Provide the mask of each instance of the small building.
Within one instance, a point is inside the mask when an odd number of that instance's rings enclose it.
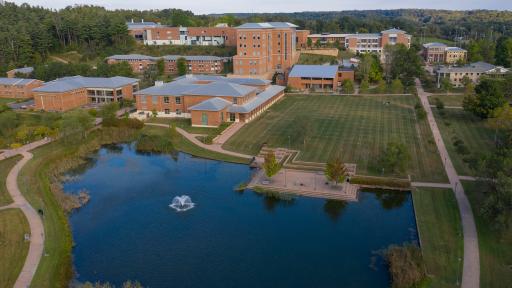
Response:
[[[297,49],[302,49],[307,48],[307,46],[308,36],[310,35],[310,31],[308,30],[296,30],[296,43]]]
[[[150,67],[156,64],[158,60],[163,59],[165,66],[164,73],[168,75],[178,73],[177,68],[177,60],[180,58],[184,58],[187,66],[187,73],[196,74],[218,74],[224,72],[224,62],[229,60],[227,58],[203,55],[197,56],[191,56],[169,55],[158,57],[136,54],[130,54],[126,55],[114,55],[107,58],[107,64],[113,64],[123,62],[128,62],[130,65],[134,73],[142,73]]]
[[[343,80],[354,80],[354,72],[352,68],[340,67],[337,65],[294,65],[288,76],[288,86],[296,90],[319,90],[336,91],[342,84]]]
[[[15,78],[17,74],[21,74],[25,76],[29,76],[33,73],[34,69],[33,67],[25,67],[21,68],[17,68],[6,72],[8,78]]]
[[[90,104],[99,104],[113,102],[117,102],[126,99],[130,100],[133,99],[133,93],[139,90],[139,79],[118,76],[109,78],[95,77],[71,76],[44,83],[44,85],[33,90],[36,109],[48,111],[64,111]]]
[[[24,99],[33,97],[32,89],[42,86],[44,82],[36,79],[12,78],[0,78],[0,98],[7,98]]]
[[[466,61],[467,55],[467,50],[457,47],[450,47],[443,43],[433,42],[429,43],[423,44],[423,48],[422,53],[425,62],[430,63],[441,63],[454,64],[460,61]]]
[[[284,95],[284,86],[270,85],[271,81],[251,78],[235,78],[207,75],[196,75],[188,74],[168,83],[158,83],[154,86],[135,93],[137,111],[147,115],[156,110],[157,117],[180,117],[191,118],[192,126],[207,127],[217,127],[224,122],[249,122],[263,112]]]
[[[485,62],[477,62],[462,66],[446,66],[440,67],[434,71],[436,78],[438,87],[440,87],[441,82],[443,78],[448,78],[453,86],[458,87],[464,87],[463,80],[465,76],[475,83],[478,83],[483,76],[493,78],[504,78],[506,75],[511,73],[510,69],[505,68],[500,66],[496,66]]]

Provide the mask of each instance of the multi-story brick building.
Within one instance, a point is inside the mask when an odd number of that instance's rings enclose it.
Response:
[[[14,78],[0,78],[0,98],[18,98],[16,99],[32,98],[33,97],[32,93],[32,89],[39,87],[44,83],[42,81],[34,79]]]
[[[327,33],[317,34],[312,34],[308,36],[312,41],[313,44],[320,43],[321,45],[338,43],[338,44],[355,53],[367,53],[372,52],[377,53],[381,53],[384,47],[388,45],[402,44],[409,48],[411,44],[411,36],[402,30],[393,28],[388,30],[382,31],[379,33],[331,34]]]
[[[49,111],[65,111],[88,104],[93,103],[97,104],[120,101],[123,99],[133,99],[133,93],[139,90],[139,79],[130,78],[117,76],[109,78],[74,76],[62,78],[42,84],[42,86],[32,90],[35,102],[35,109]]]
[[[220,24],[214,27],[174,27],[152,22],[128,22],[127,24],[129,32],[136,40],[140,41],[146,45],[208,45],[219,46],[223,45],[228,46],[235,46],[236,44],[235,33],[236,35],[235,29],[224,24]]]
[[[422,53],[425,62],[430,63],[445,63],[452,64],[456,63],[460,61],[466,61],[467,55],[467,51],[461,48],[457,47],[449,47],[443,43],[434,42],[430,43],[423,44],[423,48]]]
[[[307,46],[308,36],[310,35],[310,31],[308,30],[296,30],[296,47],[299,49],[307,48]]]
[[[138,113],[142,112],[146,115],[150,115],[156,110],[158,117],[181,117],[192,118],[192,126],[216,127],[225,122],[247,122],[252,120],[278,100],[284,95],[284,86],[270,85],[270,81],[250,78],[229,78],[220,76],[198,75],[189,74],[178,78],[169,83],[157,83],[155,86],[135,92],[136,104]]]
[[[33,74],[34,68],[32,67],[25,67],[21,68],[17,68],[6,72],[8,78],[16,78],[17,73],[18,74],[22,74],[23,76],[21,77],[29,76]]]
[[[349,68],[341,67],[337,65],[294,65],[288,76],[288,85],[295,90],[309,90],[336,91],[342,84],[344,80],[349,80],[354,81],[354,70]]]
[[[224,69],[224,62],[229,60],[225,58],[213,56],[190,56],[168,55],[160,57],[156,57],[136,54],[131,54],[127,55],[115,55],[107,58],[107,64],[113,64],[121,62],[128,62],[130,65],[134,73],[142,73],[151,66],[156,64],[159,59],[163,59],[165,66],[164,74],[174,74],[178,73],[177,68],[177,60],[183,57],[186,61],[188,73],[207,74],[214,74],[223,73]]]
[[[297,26],[293,24],[285,22],[271,22],[267,23],[246,23],[236,28],[237,50],[237,55],[233,57],[233,66],[234,74],[239,75],[248,75],[257,76],[270,79],[276,71],[285,71],[292,66],[298,59],[298,54],[296,51],[296,43],[297,39],[296,30]]]
[[[477,62],[466,65],[457,67],[445,66],[434,70],[436,77],[438,87],[440,87],[443,78],[448,78],[452,84],[456,87],[463,87],[463,81],[464,77],[466,77],[475,83],[479,82],[481,77],[502,78],[506,75],[512,72],[508,69],[502,67],[483,62]]]

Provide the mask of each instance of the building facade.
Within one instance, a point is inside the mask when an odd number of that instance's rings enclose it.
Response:
[[[272,77],[275,72],[285,71],[291,67],[298,59],[299,54],[296,51],[297,36],[296,31],[297,26],[293,24],[285,22],[270,22],[268,23],[246,23],[236,28],[237,54],[233,58],[233,69],[235,75],[246,75],[254,77],[256,76],[268,79]]]
[[[34,68],[32,67],[24,67],[22,68],[17,68],[6,72],[7,78],[16,78],[17,73],[18,74],[21,74],[25,76],[29,76],[33,74]]]
[[[296,30],[296,45],[298,49],[302,49],[307,48],[307,46],[308,36],[310,35],[310,31],[308,30]]]
[[[155,65],[159,59],[163,59],[165,66],[164,73],[168,75],[177,74],[177,60],[180,58],[184,58],[187,66],[187,73],[200,74],[218,74],[224,72],[224,63],[230,59],[213,56],[190,56],[168,55],[160,57],[156,57],[136,54],[130,54],[128,55],[115,55],[107,58],[107,64],[113,64],[122,62],[126,62],[131,66],[133,73],[142,73],[153,65]]]
[[[139,90],[139,79],[123,77],[118,76],[109,78],[95,77],[72,76],[62,78],[42,84],[42,86],[32,90],[36,109],[47,111],[64,111],[90,104],[99,104],[120,101],[124,99],[133,100],[133,93]]]
[[[349,80],[354,81],[354,70],[348,68],[340,67],[337,65],[294,65],[288,76],[288,86],[295,90],[337,91],[339,87],[341,87],[344,80]]]
[[[508,69],[502,67],[483,62],[477,62],[466,65],[457,67],[445,66],[434,70],[436,77],[437,82],[437,86],[440,87],[443,78],[448,78],[451,84],[456,87],[463,87],[464,83],[463,79],[466,77],[475,83],[478,83],[482,77],[501,78],[512,72]]]
[[[425,62],[432,64],[433,63],[441,63],[454,64],[460,61],[466,61],[467,57],[467,51],[461,48],[457,47],[449,47],[443,43],[432,42],[434,43],[429,43],[423,44],[423,48],[422,53]]]
[[[146,45],[192,45],[215,46],[235,46],[236,44],[235,34],[236,34],[235,28],[228,26],[224,24],[220,24],[214,27],[174,27],[152,22],[128,22],[127,24],[129,32],[135,39]]]
[[[0,78],[0,98],[5,98],[22,99],[31,98],[33,97],[32,90],[33,89],[41,86],[43,83],[42,81],[34,79],[14,78]]]
[[[135,93],[137,111],[145,115],[151,115],[155,110],[158,117],[179,117],[192,118],[192,126],[207,127],[216,127],[225,122],[249,122],[264,111],[284,95],[284,86],[270,85],[270,81],[250,78],[230,78],[219,76],[189,74],[178,78],[169,83],[158,83],[154,86]]]
[[[312,41],[313,44],[318,43],[322,45],[331,44],[338,44],[355,53],[381,53],[383,49],[386,45],[404,44],[409,49],[411,44],[411,36],[402,30],[393,28],[394,29],[385,30],[378,33],[333,34],[328,33],[316,34],[312,34],[308,36]]]

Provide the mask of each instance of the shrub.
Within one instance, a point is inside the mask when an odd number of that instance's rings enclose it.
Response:
[[[364,176],[358,175],[350,178],[350,182],[353,184],[367,185],[370,186],[386,188],[390,188],[407,189],[411,188],[411,184],[409,180],[383,177],[378,177]]]
[[[97,117],[98,112],[97,111],[97,110],[93,108],[93,109],[88,110],[89,115],[91,115],[93,117]]]
[[[402,288],[419,287],[421,283],[427,279],[425,265],[422,256],[420,248],[415,245],[410,244],[406,244],[403,246],[397,246],[393,245],[388,248],[384,254],[389,267],[389,271],[391,275],[392,287],[397,288]]]

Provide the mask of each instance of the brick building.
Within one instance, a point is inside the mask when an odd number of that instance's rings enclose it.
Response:
[[[32,67],[25,67],[21,68],[17,68],[6,72],[8,78],[16,78],[16,74],[21,74],[25,76],[29,76],[33,74],[34,68]]]
[[[246,23],[236,28],[237,51],[237,55],[233,57],[233,66],[234,74],[239,75],[243,75],[256,76],[268,79],[272,77],[275,72],[285,71],[291,67],[298,59],[299,54],[296,51],[297,35],[296,30],[297,26],[293,24],[285,22],[271,22],[267,23]]]
[[[278,100],[284,95],[284,86],[270,85],[270,81],[250,78],[229,78],[220,76],[202,75],[189,75],[178,77],[175,81],[168,83],[159,83],[152,87],[141,90],[135,93],[137,111],[149,114],[156,110],[158,117],[182,117],[191,118],[192,126],[216,127],[225,122],[247,122],[252,120]]]
[[[139,79],[130,78],[117,76],[109,78],[74,76],[62,78],[42,84],[42,86],[32,90],[35,102],[35,109],[49,111],[65,111],[92,103],[97,104],[120,101],[123,99],[133,99],[133,93],[139,90]]]
[[[429,43],[423,44],[422,54],[425,62],[430,63],[442,63],[453,64],[459,61],[466,61],[467,57],[467,51],[461,48],[457,47],[449,47],[443,43],[431,42],[433,43]]]
[[[354,81],[354,70],[348,68],[340,67],[337,65],[294,65],[288,76],[288,84],[292,89],[299,90],[309,90],[336,91],[342,84],[344,80],[349,80]]]
[[[235,28],[228,26],[224,24],[220,24],[214,27],[174,27],[152,22],[145,22],[128,22],[127,24],[129,32],[135,39],[147,45],[200,45],[209,46],[207,45],[219,46],[223,45],[228,46],[235,46],[236,44],[235,34],[236,34]]]
[[[310,31],[308,30],[296,30],[296,47],[299,49],[307,48],[307,46],[308,36],[310,35]]]
[[[39,87],[44,84],[42,81],[34,79],[14,78],[0,78],[0,98],[14,98],[18,99],[31,98],[33,97],[32,93],[32,89]]]
[[[156,57],[136,54],[131,54],[127,55],[115,55],[107,58],[107,64],[113,64],[121,62],[128,62],[130,65],[134,73],[142,73],[152,65],[155,65],[159,59],[164,59],[165,67],[164,74],[177,74],[177,60],[180,58],[185,58],[187,65],[187,73],[208,74],[216,74],[224,72],[224,62],[228,61],[228,58],[225,58],[213,56],[190,56],[168,55],[160,57]]]
[[[322,45],[338,43],[347,49],[355,53],[367,53],[372,52],[380,54],[385,46],[388,45],[402,44],[409,48],[411,44],[411,36],[402,30],[393,28],[394,29],[385,30],[378,33],[363,33],[341,34],[332,34],[328,33],[316,34],[312,34],[307,37],[311,39],[313,44],[318,43]]]

